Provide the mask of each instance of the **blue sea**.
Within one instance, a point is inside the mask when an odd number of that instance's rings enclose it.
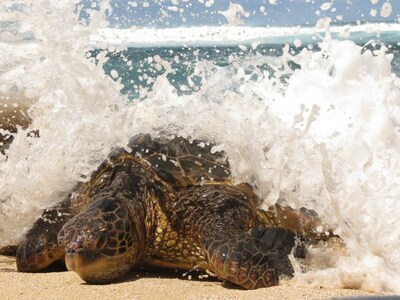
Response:
[[[202,80],[199,76],[194,76],[193,82],[189,84],[188,80],[193,74],[196,64],[202,61],[207,61],[218,67],[225,67],[245,60],[249,60],[257,55],[261,55],[265,57],[282,57],[285,49],[294,57],[304,50],[309,51],[321,51],[319,45],[327,33],[319,31],[319,35],[309,33],[311,27],[297,27],[298,34],[289,33],[279,35],[274,30],[274,35],[255,38],[232,40],[227,40],[223,43],[214,37],[208,40],[196,42],[196,38],[180,42],[160,41],[159,46],[155,40],[150,47],[145,44],[133,42],[128,36],[124,43],[128,44],[122,50],[118,49],[118,45],[105,49],[95,49],[90,52],[90,56],[94,58],[101,52],[105,52],[109,59],[104,65],[105,72],[113,78],[110,74],[112,70],[117,71],[118,79],[123,86],[121,92],[130,99],[142,99],[146,97],[146,91],[151,90],[153,84],[158,76],[165,73],[165,68],[156,68],[157,62],[152,59],[156,55],[170,64],[174,71],[167,76],[169,81],[177,90],[178,94],[189,94],[200,89]],[[382,47],[387,47],[386,53],[394,55],[391,62],[393,74],[400,75],[400,28],[394,23],[386,23],[389,27],[381,28],[385,23],[370,24],[375,31],[370,28],[368,32],[363,30],[362,26],[355,24],[344,24],[333,28],[337,29],[330,34],[331,38],[339,40],[350,40],[361,47],[361,52],[378,50]],[[268,63],[266,58],[265,62],[261,62],[254,67],[268,71],[271,78],[275,74],[274,69]],[[342,28],[353,29],[345,38],[337,32]],[[293,61],[288,62],[293,71],[301,67]],[[300,47],[293,44],[295,40],[301,41]],[[183,91],[179,88],[183,85],[187,88]],[[243,31],[251,31],[250,27]],[[199,34],[194,30],[193,35]]]

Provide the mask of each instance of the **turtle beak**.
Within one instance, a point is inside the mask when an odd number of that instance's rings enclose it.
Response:
[[[69,271],[73,271],[77,273],[83,280],[89,283],[98,284],[102,284],[111,282],[122,275],[129,271],[130,266],[123,267],[121,268],[114,260],[107,257],[99,252],[82,249],[76,250],[68,250],[68,248],[65,252],[65,263]]]
[[[110,258],[102,254],[88,251],[81,251],[73,253],[66,253],[65,258],[65,262],[68,270],[76,272],[83,280],[90,284],[106,284],[114,281],[128,272],[133,265],[133,263],[126,263],[125,258]]]
[[[79,273],[86,272],[89,266],[92,268],[95,266],[97,261],[101,260],[101,254],[81,249],[77,250],[70,249],[66,249],[65,252],[65,262],[68,270],[70,271],[74,271],[79,274]]]

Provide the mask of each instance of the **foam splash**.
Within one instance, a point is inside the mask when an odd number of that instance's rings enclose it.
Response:
[[[347,243],[348,256],[339,257],[334,269],[307,273],[305,277],[312,276],[316,278],[334,274],[338,286],[353,287],[376,291],[398,291],[397,283],[400,278],[397,269],[399,265],[398,256],[395,249],[399,246],[399,233],[395,228],[399,206],[399,194],[398,187],[400,180],[398,151],[399,147],[399,103],[400,95],[398,78],[391,74],[390,63],[392,56],[384,53],[384,48],[374,54],[368,51],[362,52],[361,48],[348,41],[340,42],[332,41],[322,46],[323,52],[314,54],[301,71],[291,76],[285,98],[291,102],[287,107],[301,106],[304,121],[295,124],[300,129],[308,128],[307,132],[311,135],[317,144],[322,158],[321,164],[324,181],[324,197],[319,197],[317,206],[321,208],[320,203],[330,203],[323,213],[326,218],[334,217],[338,225],[337,232]],[[282,103],[276,108],[279,114],[289,119],[297,113],[286,109],[282,111]],[[306,124],[311,117],[312,124]],[[320,54],[326,53],[326,59]]]
[[[2,179],[0,185],[1,212],[4,216],[0,223],[2,244],[15,242],[21,235],[21,229],[29,225],[42,209],[60,200],[77,180],[81,180],[91,172],[98,159],[104,159],[112,144],[123,141],[118,132],[111,134],[123,119],[123,110],[118,111],[118,105],[125,103],[119,93],[120,86],[106,76],[101,68],[89,62],[85,56],[90,27],[79,25],[76,14],[74,14],[75,4],[67,1],[47,3],[46,1],[26,1],[22,4],[16,1],[12,2],[0,12],[6,15],[10,15],[20,24],[21,30],[33,30],[34,42],[25,39],[9,41],[10,50],[38,44],[30,57],[23,52],[23,59],[16,59],[14,64],[8,65],[9,59],[2,60],[3,66],[7,71],[1,74],[0,81],[4,95],[4,105],[10,106],[15,104],[24,105],[25,98],[32,99],[33,104],[28,111],[33,121],[30,127],[40,131],[40,139],[28,138],[22,129],[16,136],[10,149],[7,162],[3,155],[0,159],[0,175]],[[104,25],[102,19],[93,18],[93,26]],[[19,54],[14,52],[7,55]]]
[[[293,43],[296,38],[300,37],[303,44],[314,43],[315,40],[325,35],[326,29],[324,26],[306,27],[297,26],[289,27],[260,27],[238,26],[225,26],[211,27],[207,26],[191,27],[163,28],[165,29],[142,27],[134,27],[126,29],[106,28],[96,28],[90,37],[90,43],[95,47],[106,48],[112,45],[116,46],[120,45],[124,45],[132,47],[149,47],[190,45],[203,46],[250,44],[254,42],[272,44]],[[329,21],[327,24],[330,32],[335,38],[342,39],[351,39],[357,41],[365,41],[378,39],[384,42],[391,42],[398,39],[400,32],[400,24],[396,23],[379,23],[356,25],[334,26],[329,26]]]
[[[161,60],[167,72],[158,77],[145,102],[129,103],[119,92],[121,86],[105,75],[102,66],[106,59],[102,52],[97,66],[85,57],[92,30],[105,25],[103,16],[107,2],[87,26],[79,25],[72,2],[24,1],[24,14],[15,16],[24,26],[22,32],[32,31],[36,41],[7,39],[8,55],[16,54],[17,44],[35,44],[35,51],[8,64],[2,59],[0,83],[4,104],[25,103],[29,100],[29,113],[33,120],[30,128],[40,130],[40,139],[28,138],[25,130],[20,130],[9,150],[8,160],[0,156],[0,245],[16,242],[42,209],[61,200],[73,187],[76,182],[85,180],[115,145],[124,146],[130,136],[143,132],[158,134],[161,130],[167,133],[212,141],[229,155],[235,180],[248,182],[254,186],[266,207],[279,199],[294,207],[305,206],[316,211],[346,241],[347,253],[333,252],[335,260],[327,261],[325,249],[312,249],[309,272],[295,276],[299,284],[358,288],[379,292],[399,292],[400,258],[397,254],[400,244],[400,230],[396,225],[399,215],[400,156],[398,152],[399,146],[400,102],[399,79],[391,73],[391,55],[386,54],[384,47],[374,53],[350,42],[327,39],[320,44],[321,51],[313,52],[304,49],[299,55],[291,56],[287,48],[282,57],[271,59],[259,54],[249,55],[243,59],[231,58],[231,65],[222,68],[204,60],[196,64],[195,75],[202,77],[202,89],[189,95],[179,96],[167,79],[168,73],[175,71]],[[256,66],[267,61],[275,71],[274,76]],[[288,64],[292,60],[302,68],[292,72]],[[291,75],[286,83],[279,78],[285,75]],[[9,16],[10,12],[3,9],[0,13]],[[40,24],[34,28],[28,24]]]

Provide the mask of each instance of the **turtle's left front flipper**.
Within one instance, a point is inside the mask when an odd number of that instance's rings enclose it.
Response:
[[[219,277],[241,286],[246,289],[254,289],[277,285],[281,276],[293,277],[294,271],[288,256],[295,244],[295,238],[294,233],[281,228],[273,228],[259,227],[248,232],[233,236],[227,239],[212,237],[206,240],[205,246],[205,250],[209,268],[213,272]]]
[[[292,277],[294,271],[288,256],[295,245],[295,234],[287,229],[266,227],[258,217],[256,204],[251,201],[241,190],[234,186],[211,184],[207,185],[190,187],[181,191],[178,196],[179,200],[174,207],[175,223],[183,228],[186,234],[196,239],[202,247],[208,269],[220,278],[241,286],[246,289],[252,289],[277,285],[281,275]]]

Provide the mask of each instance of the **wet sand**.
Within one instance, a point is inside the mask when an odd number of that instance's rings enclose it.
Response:
[[[198,279],[198,274],[194,275],[192,280],[182,276],[182,272],[154,272],[132,271],[119,282],[107,285],[88,285],[78,277],[75,273],[63,271],[31,274],[17,272],[14,258],[0,255],[0,299],[132,299],[160,299],[164,300],[171,299],[329,299],[333,297],[367,295],[372,295],[361,290],[313,288],[297,287],[290,281],[280,286],[249,291],[241,290],[231,286],[225,287],[220,281],[211,279]]]

